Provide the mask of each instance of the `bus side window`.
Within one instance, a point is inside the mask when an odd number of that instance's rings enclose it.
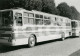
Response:
[[[43,15],[35,14],[35,24],[38,25],[42,25],[43,23]]]
[[[44,25],[50,25],[51,24],[50,20],[44,20]]]
[[[22,14],[20,13],[16,13],[16,18],[15,16],[16,22],[17,27],[18,26],[22,26]]]
[[[40,15],[41,23],[42,25],[43,23],[43,15]]]
[[[77,27],[77,23],[74,21],[71,22],[72,26],[72,27],[76,28]]]
[[[57,18],[55,16],[55,21],[57,21]]]
[[[18,26],[22,26],[22,19],[23,18],[19,17],[16,22]]]
[[[37,14],[34,15],[36,16],[34,17],[39,18],[39,15]]]
[[[29,24],[34,24],[34,14],[30,13],[29,14]]]
[[[46,16],[44,16],[44,25],[50,25],[51,23],[51,18]]]
[[[39,19],[35,19],[35,24],[37,25],[41,25],[41,20]]]
[[[23,13],[23,18],[24,24],[28,24],[28,19],[29,21],[28,17],[28,13],[26,12]]]

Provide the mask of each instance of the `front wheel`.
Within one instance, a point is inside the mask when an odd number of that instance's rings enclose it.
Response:
[[[35,46],[36,40],[34,35],[31,35],[29,38],[28,42],[28,46],[31,47]]]

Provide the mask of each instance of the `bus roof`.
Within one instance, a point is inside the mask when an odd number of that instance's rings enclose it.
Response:
[[[58,17],[62,18],[69,19],[69,18],[57,15],[52,14],[39,11],[34,10],[30,11],[22,8],[11,8],[13,9],[8,9],[0,10],[0,12],[8,11],[19,10],[26,12],[28,12],[38,14],[46,15]]]
[[[67,18],[70,19],[67,17],[65,17],[53,14],[43,12],[34,10],[31,11],[37,14],[43,14],[53,16],[63,18]]]

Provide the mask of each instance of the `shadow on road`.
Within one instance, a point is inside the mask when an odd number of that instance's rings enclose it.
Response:
[[[41,42],[37,43],[37,46],[46,44],[55,42],[62,41],[61,39],[54,39],[56,40],[52,40]],[[70,39],[78,38],[79,37],[74,37],[70,36],[72,37],[68,37],[63,41]]]
[[[69,55],[70,56],[80,56],[80,50],[77,51]]]
[[[80,38],[78,36],[70,36],[72,37],[68,37],[65,39],[69,39]]]
[[[9,47],[1,46],[0,49],[0,53],[4,53],[17,50],[24,48],[30,48],[26,45],[22,45],[20,46],[13,46]],[[52,40],[43,42],[37,43],[36,46],[38,46],[46,44],[55,42],[60,41],[62,40],[60,39],[55,39],[57,40]],[[64,40],[64,41],[68,39],[77,38],[75,37],[68,37],[68,38]]]
[[[0,53],[3,53],[13,51],[24,48],[28,48],[28,46],[26,45],[23,45],[19,46],[1,46],[0,49]]]
[[[0,53],[4,53],[17,50],[24,48],[29,48],[28,45],[23,45],[19,46],[0,46]],[[36,44],[36,46],[42,45],[54,42],[61,41],[60,39],[56,39],[58,40],[53,40],[42,42]],[[34,48],[34,47],[33,46],[33,48]]]

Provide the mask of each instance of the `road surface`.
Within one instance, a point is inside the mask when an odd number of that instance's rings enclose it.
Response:
[[[24,46],[10,47],[5,47],[5,49],[3,45],[3,48],[0,49],[0,56],[69,56],[73,53],[79,50],[80,48],[80,38],[76,38],[78,37],[74,38],[69,38],[63,41],[58,40],[54,40],[45,42],[39,43],[34,47],[32,48],[28,48],[25,44]]]

